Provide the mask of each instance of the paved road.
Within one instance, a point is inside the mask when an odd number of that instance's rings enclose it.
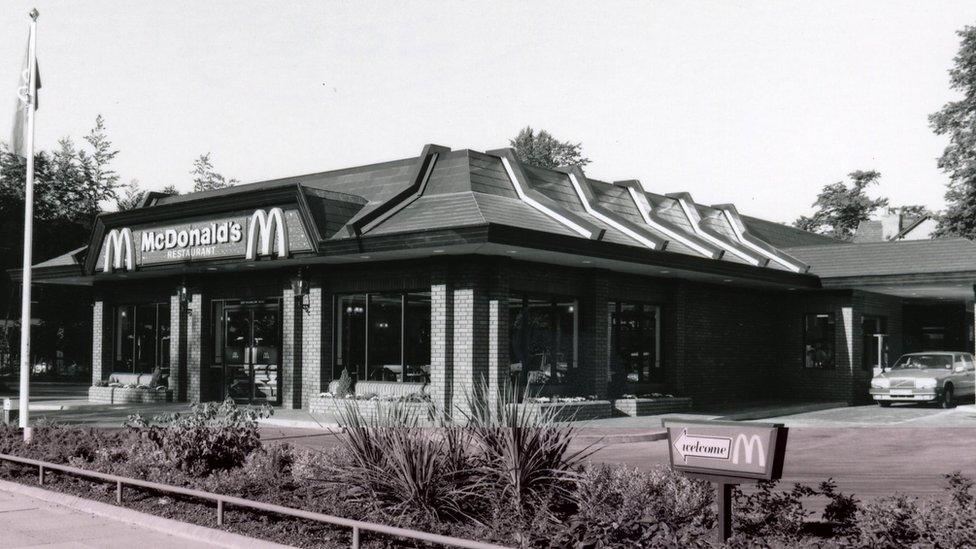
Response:
[[[23,495],[0,491],[0,546],[7,548],[32,547],[52,548],[74,548],[125,549],[136,547],[147,549],[178,547],[182,549],[203,549],[217,546],[189,540],[133,525],[93,515],[28,497]]]

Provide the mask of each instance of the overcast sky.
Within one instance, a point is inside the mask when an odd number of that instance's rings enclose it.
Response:
[[[704,204],[734,202],[746,213],[786,222],[808,212],[818,189],[856,169],[879,169],[883,182],[872,193],[890,197],[893,204],[918,203],[941,209],[946,178],[935,166],[945,140],[932,134],[926,118],[951,97],[947,73],[959,44],[954,31],[976,21],[976,2],[659,2],[298,2],[28,2],[6,0],[0,20],[0,87],[8,85],[9,115],[0,115],[0,139],[9,140],[17,75],[26,41],[29,7],[40,10],[38,49],[43,85],[37,123],[38,147],[50,148],[65,134],[80,140],[100,112],[120,153],[115,167],[125,180],[138,179],[144,188],[190,188],[192,159],[209,150],[219,171],[247,182],[415,156],[426,143],[481,150],[500,147],[524,125],[547,129],[559,138],[581,141],[592,162],[586,173],[601,180],[639,179],[654,192],[687,191]]]

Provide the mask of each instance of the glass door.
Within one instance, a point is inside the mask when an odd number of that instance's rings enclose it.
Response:
[[[247,404],[266,403],[276,405],[281,404],[280,354],[280,306],[276,303],[228,304],[224,309],[224,398],[231,397],[237,402]]]

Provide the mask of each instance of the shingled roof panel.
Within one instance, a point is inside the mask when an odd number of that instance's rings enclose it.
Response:
[[[804,246],[784,249],[786,252],[811,265],[811,272],[823,278],[840,277],[921,274],[976,271],[976,243],[965,239],[945,239],[845,244],[835,244],[823,246]]]

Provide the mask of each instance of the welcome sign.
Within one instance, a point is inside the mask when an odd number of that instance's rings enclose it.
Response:
[[[190,220],[175,224],[163,225],[145,225],[110,229],[105,235],[96,265],[96,272],[131,271],[141,266],[192,261],[224,259],[237,257],[246,260],[255,260],[263,257],[284,258],[295,252],[313,250],[312,245],[304,229],[297,209],[268,208],[227,214],[223,216]]]
[[[669,452],[672,468],[682,472],[740,478],[773,480],[781,477],[788,430],[780,424],[750,423],[713,421],[691,421],[669,420],[664,423],[668,433]]]

